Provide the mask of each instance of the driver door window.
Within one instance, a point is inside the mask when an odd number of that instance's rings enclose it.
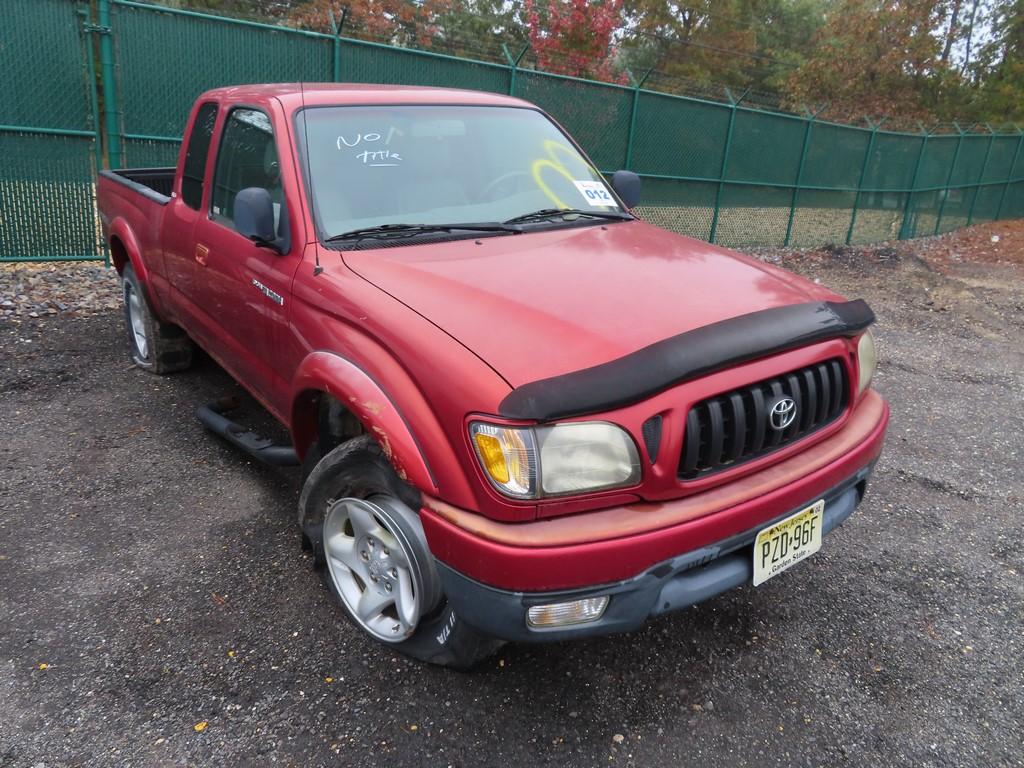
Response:
[[[225,126],[217,158],[211,198],[211,213],[213,219],[233,228],[234,224],[234,200],[238,192],[249,187],[261,187],[268,191],[274,204],[275,216],[275,228],[281,236],[287,218],[282,215],[284,198],[280,169],[280,163],[269,118],[264,112],[254,109],[240,108],[232,111]]]

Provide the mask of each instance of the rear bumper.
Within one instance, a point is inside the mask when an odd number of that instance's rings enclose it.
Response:
[[[469,624],[489,635],[511,641],[541,642],[625,632],[636,629],[654,616],[686,608],[735,587],[752,582],[753,575],[752,545],[759,530],[822,498],[825,502],[823,535],[827,535],[850,516],[863,497],[873,465],[864,467],[825,493],[803,501],[783,514],[738,534],[667,560],[632,578],[614,583],[568,590],[541,592],[506,591],[480,583],[439,562],[438,567],[446,595],[458,615]],[[530,628],[525,619],[531,606],[564,602],[609,595],[609,603],[601,618],[590,623],[555,629]]]

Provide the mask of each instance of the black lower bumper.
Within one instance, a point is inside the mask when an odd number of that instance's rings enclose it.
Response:
[[[654,616],[689,607],[737,586],[753,582],[752,545],[759,531],[821,498],[817,497],[797,506],[789,512],[758,527],[660,563],[641,574],[625,581],[555,592],[516,592],[497,589],[473,580],[441,563],[437,563],[444,590],[455,611],[464,621],[491,636],[517,642],[543,642],[632,631]],[[565,602],[604,595],[611,597],[601,619],[589,623],[557,628],[533,628],[526,621],[527,611],[532,606]],[[872,466],[866,466],[825,494],[823,535],[830,533],[850,516],[863,497]]]

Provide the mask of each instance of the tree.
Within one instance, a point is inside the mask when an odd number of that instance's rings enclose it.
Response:
[[[944,90],[957,78],[941,57],[941,37],[933,33],[941,27],[946,10],[941,0],[843,0],[835,8],[814,41],[813,53],[790,77],[786,86],[788,99],[792,105],[827,102],[831,104],[829,115],[834,119],[855,121],[864,115],[891,115],[914,119],[930,119],[935,117]]]
[[[521,50],[528,38],[525,10],[522,3],[502,0],[468,0],[455,3],[436,20],[441,34],[433,46],[452,55],[506,62],[502,47],[502,42],[515,51]]]
[[[814,52],[814,40],[825,23],[827,15],[835,4],[834,0],[750,0],[745,11],[749,22],[753,28],[758,58],[749,60],[746,69],[750,86],[757,90],[777,93],[781,92],[789,78]]]
[[[423,48],[442,51],[451,55],[504,62],[502,41],[519,48],[526,40],[525,20],[521,5],[500,0],[424,0],[414,3],[401,0],[304,0],[288,14],[288,22],[301,28],[325,32],[331,32],[330,16],[338,23],[344,17],[344,36],[383,42],[399,46]]]
[[[604,0],[598,3],[589,3],[584,0],[547,0],[546,4],[533,0],[524,0],[529,29],[529,41],[538,66],[542,70],[554,73],[613,82],[625,82],[625,73],[616,72],[615,60],[616,50],[612,42],[613,34],[622,26],[622,0]]]
[[[755,34],[742,19],[741,3],[736,0],[697,0],[688,6],[656,0],[629,0],[627,8],[632,67],[639,69],[655,68],[667,78],[680,78],[700,82],[713,82],[729,85],[740,85],[746,80],[743,71],[748,56],[756,54]]]
[[[300,0],[151,0],[159,4],[174,7],[256,20],[273,22],[286,15]]]
[[[978,84],[974,99],[973,107],[978,118],[995,122],[1024,121],[1024,0],[1011,0],[997,6],[993,11],[990,20],[992,35],[991,40],[982,46],[972,69],[975,80]]]
[[[310,0],[293,9],[288,17],[289,23],[302,28],[325,32],[331,32],[331,17],[339,24],[344,17],[344,32],[349,37],[372,40],[400,46],[430,47],[439,33],[439,18],[454,5],[453,0],[424,0],[418,3],[411,3],[404,0]]]
[[[811,42],[824,22],[826,13],[836,0],[694,0],[686,5],[660,0],[626,0],[627,25],[622,45],[624,63],[636,72],[653,67],[661,74],[654,79],[658,88],[688,92],[703,90],[720,98],[724,86],[761,92],[772,101],[790,75],[811,53]]]

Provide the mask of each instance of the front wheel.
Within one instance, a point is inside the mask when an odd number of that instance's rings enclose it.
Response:
[[[399,652],[425,662],[466,670],[498,649],[503,642],[484,635],[462,621],[445,601],[437,572],[420,524],[415,490],[400,480],[377,443],[364,434],[340,445],[317,462],[305,482],[300,496],[299,523],[314,551],[317,564],[328,587],[349,618],[364,633]]]

